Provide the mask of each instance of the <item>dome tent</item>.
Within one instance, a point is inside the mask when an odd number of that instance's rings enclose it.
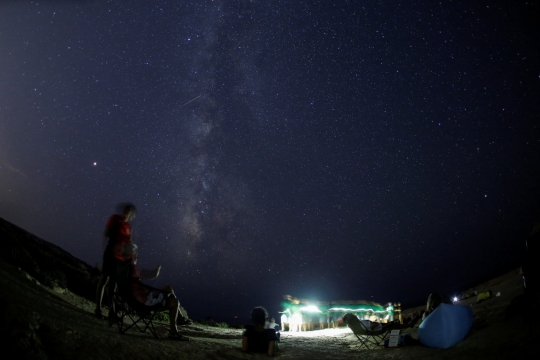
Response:
[[[430,314],[424,320],[419,326],[418,335],[420,342],[426,346],[433,348],[450,348],[463,340],[468,333],[472,325],[473,319],[473,314],[471,308],[466,306],[446,304],[442,303]]]

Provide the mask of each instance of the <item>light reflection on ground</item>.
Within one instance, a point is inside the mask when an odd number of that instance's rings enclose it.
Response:
[[[338,335],[348,334],[352,334],[352,331],[347,327],[340,327],[342,328],[328,329],[309,331],[295,332],[281,331],[281,338],[283,339],[288,337],[295,338],[304,338],[327,337],[332,337]]]

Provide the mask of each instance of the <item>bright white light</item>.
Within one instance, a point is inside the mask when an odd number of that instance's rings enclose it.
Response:
[[[93,165],[96,166],[97,164],[97,162],[94,162]]]
[[[365,309],[365,308],[360,309],[342,308],[330,308],[329,311],[334,311],[353,312],[366,312],[370,311],[376,313],[384,313],[387,311],[385,310],[384,310]]]
[[[339,334],[352,334],[351,330],[347,326],[342,328],[328,329],[308,331],[291,332],[285,331],[281,331],[281,339],[294,338],[316,338],[318,337],[332,339],[332,341],[335,341],[335,336]]]
[[[458,301],[458,298],[456,297],[455,296],[453,301],[456,302]]]
[[[309,305],[311,306],[306,306],[301,308],[300,310],[302,311],[309,312],[316,312],[320,313],[323,311],[321,311],[314,305]]]

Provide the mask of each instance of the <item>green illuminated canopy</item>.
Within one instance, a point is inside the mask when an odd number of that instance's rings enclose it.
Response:
[[[285,313],[290,315],[291,314],[299,312],[304,313],[345,313],[349,312],[356,313],[365,313],[369,312],[378,313],[387,313],[387,308],[379,303],[362,300],[353,301],[349,300],[343,300],[327,302],[322,302],[314,300],[309,300],[296,298],[289,295],[284,295],[285,300],[282,304]]]

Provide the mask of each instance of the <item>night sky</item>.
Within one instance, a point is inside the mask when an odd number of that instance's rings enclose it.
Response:
[[[284,294],[306,299],[396,301],[411,306],[423,304],[431,291],[453,295],[489,278],[518,267],[532,223],[540,216],[540,6],[534,2],[452,1],[245,1],[99,1],[4,1],[0,1],[0,216],[59,246],[91,265],[102,262],[104,224],[120,202],[132,201],[139,210],[133,224],[134,240],[140,247],[140,264],[150,268],[161,262],[164,268],[152,285],[171,284],[192,318],[246,319],[252,307],[263,304],[276,317]]]

